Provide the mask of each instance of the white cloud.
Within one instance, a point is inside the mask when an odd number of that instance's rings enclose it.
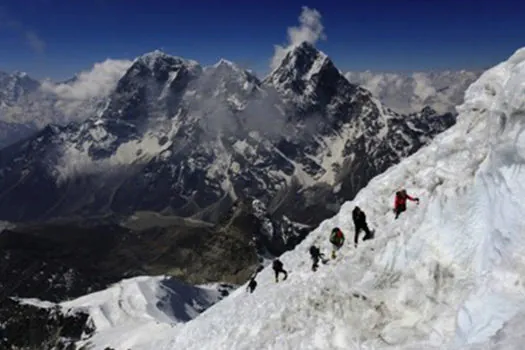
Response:
[[[91,70],[82,72],[77,75],[76,79],[73,83],[63,84],[51,84],[46,82],[42,88],[53,92],[61,98],[68,100],[85,100],[107,95],[115,88],[118,81],[123,75],[127,69],[131,66],[132,62],[128,60],[118,60],[109,59],[100,63],[96,63]]]
[[[25,36],[28,43],[31,48],[37,53],[43,53],[45,50],[46,45],[45,41],[40,38],[35,32],[29,30],[25,32]]]
[[[43,83],[41,89],[45,92],[54,94],[58,98],[57,107],[61,109],[66,115],[74,114],[87,103],[96,100],[106,98],[115,88],[119,80],[131,65],[133,61],[108,59],[100,63],[96,63],[91,70],[82,72],[76,76],[75,81],[64,84],[55,84],[48,82]]]
[[[389,107],[401,113],[411,113],[420,111],[424,107],[428,105],[440,113],[450,112],[454,112],[456,106],[462,103],[464,93],[467,87],[477,79],[480,73],[475,71],[461,71],[425,72],[416,72],[409,74],[393,73],[367,72],[349,72],[344,75],[350,82],[361,85],[367,89]]]
[[[16,32],[24,37],[27,43],[31,48],[34,51],[39,54],[45,53],[44,52],[46,45],[45,41],[37,35],[37,33],[27,28],[24,24],[17,20],[12,18],[3,7],[0,7],[0,28],[5,27],[11,30]]]
[[[416,97],[423,101],[430,97],[434,96],[436,93],[436,89],[432,86],[433,82],[428,79],[426,75],[422,73],[413,73],[412,77],[414,81],[413,85],[414,87],[414,93]]]
[[[289,50],[303,42],[307,42],[313,44],[320,40],[326,40],[326,36],[324,33],[324,27],[321,21],[321,14],[316,10],[303,6],[301,14],[299,17],[300,27],[289,27],[287,31],[288,37],[288,42],[287,46],[275,45],[274,48],[275,52],[271,60],[271,69],[275,69],[280,63]]]

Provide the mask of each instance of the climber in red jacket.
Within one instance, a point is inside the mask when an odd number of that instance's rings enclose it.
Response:
[[[397,219],[400,214],[406,210],[406,199],[417,202],[419,205],[419,198],[415,197],[415,198],[408,195],[405,189],[404,189],[397,192],[396,193],[394,209],[394,213],[396,214],[395,219]]]

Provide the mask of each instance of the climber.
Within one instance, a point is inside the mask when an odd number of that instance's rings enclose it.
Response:
[[[325,264],[327,263],[327,260],[324,259],[324,254],[320,252],[319,248],[317,246],[313,245],[312,244],[309,251],[313,262],[312,269],[314,271],[316,271],[319,265],[319,260],[321,259],[324,265]]]
[[[340,249],[344,243],[345,239],[345,237],[341,230],[337,227],[332,230],[330,237],[330,242],[331,242],[333,246],[332,253],[332,259],[336,259],[336,251]]]
[[[418,205],[419,203],[419,198],[415,197],[415,198],[408,195],[405,189],[403,189],[397,192],[396,192],[394,212],[396,214],[395,219],[397,219],[401,213],[405,211],[406,209],[406,200],[409,199],[409,200],[417,202]]]
[[[247,286],[247,291],[250,291],[250,293],[254,293],[253,292],[257,285],[257,282],[255,280],[255,276],[252,276]]]
[[[365,231],[365,236],[363,237],[363,241],[373,238],[373,234],[372,233],[368,227],[366,220],[366,216],[364,212],[357,206],[356,205],[352,213],[353,220],[355,228],[354,244],[356,248],[357,247],[359,235],[360,231],[363,230]]]
[[[279,259],[275,259],[273,262],[272,267],[275,273],[275,278],[277,283],[279,281],[278,279],[279,273],[283,273],[285,275],[283,279],[283,281],[287,279],[288,275],[287,270],[286,272],[283,268],[283,264]]]

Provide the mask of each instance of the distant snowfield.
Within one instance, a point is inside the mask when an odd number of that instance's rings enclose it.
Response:
[[[488,71],[467,90],[457,125],[437,137],[431,144],[374,179],[352,201],[345,204],[338,215],[324,222],[293,251],[283,254],[282,261],[291,274],[287,281],[275,283],[271,269],[266,267],[259,275],[257,288],[253,295],[240,288],[189,323],[175,325],[172,329],[152,325],[146,329],[136,328],[127,335],[119,334],[120,338],[135,337],[137,343],[112,341],[106,344],[119,349],[303,349],[419,349],[492,348],[519,349],[525,339],[522,327],[525,313],[525,199],[525,49],[521,49],[505,62]],[[333,226],[340,226],[347,235],[347,243],[336,258],[313,274],[307,248],[313,243],[320,245],[325,254],[329,253],[328,235]],[[350,213],[357,203],[367,213],[369,225],[376,230],[376,239],[360,243],[356,250],[352,246],[353,226]],[[409,202],[407,211],[394,221],[392,210],[394,192],[402,187],[422,200],[419,206]]]

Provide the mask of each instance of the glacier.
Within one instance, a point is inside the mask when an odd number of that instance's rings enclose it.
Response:
[[[118,349],[200,349],[480,349],[493,348],[520,349],[525,339],[521,326],[525,320],[525,156],[525,48],[517,51],[507,60],[483,73],[466,91],[463,105],[459,106],[457,124],[436,137],[430,144],[375,178],[350,201],[343,205],[338,215],[326,220],[292,251],[284,253],[280,258],[289,274],[288,280],[276,283],[270,266],[257,274],[258,285],[252,295],[242,286],[189,322],[175,324],[168,329],[152,324],[145,328],[127,329],[105,337],[105,345]],[[335,225],[346,233],[346,242],[336,258],[312,273],[308,249],[314,243],[328,256],[331,249],[327,236]],[[354,249],[352,242],[354,231],[351,212],[357,204],[366,213],[369,227],[376,232],[374,239],[362,242]],[[420,204],[409,202],[407,210],[395,221],[392,210],[395,192],[404,187],[409,194],[420,198]],[[128,339],[122,345],[118,339]]]

